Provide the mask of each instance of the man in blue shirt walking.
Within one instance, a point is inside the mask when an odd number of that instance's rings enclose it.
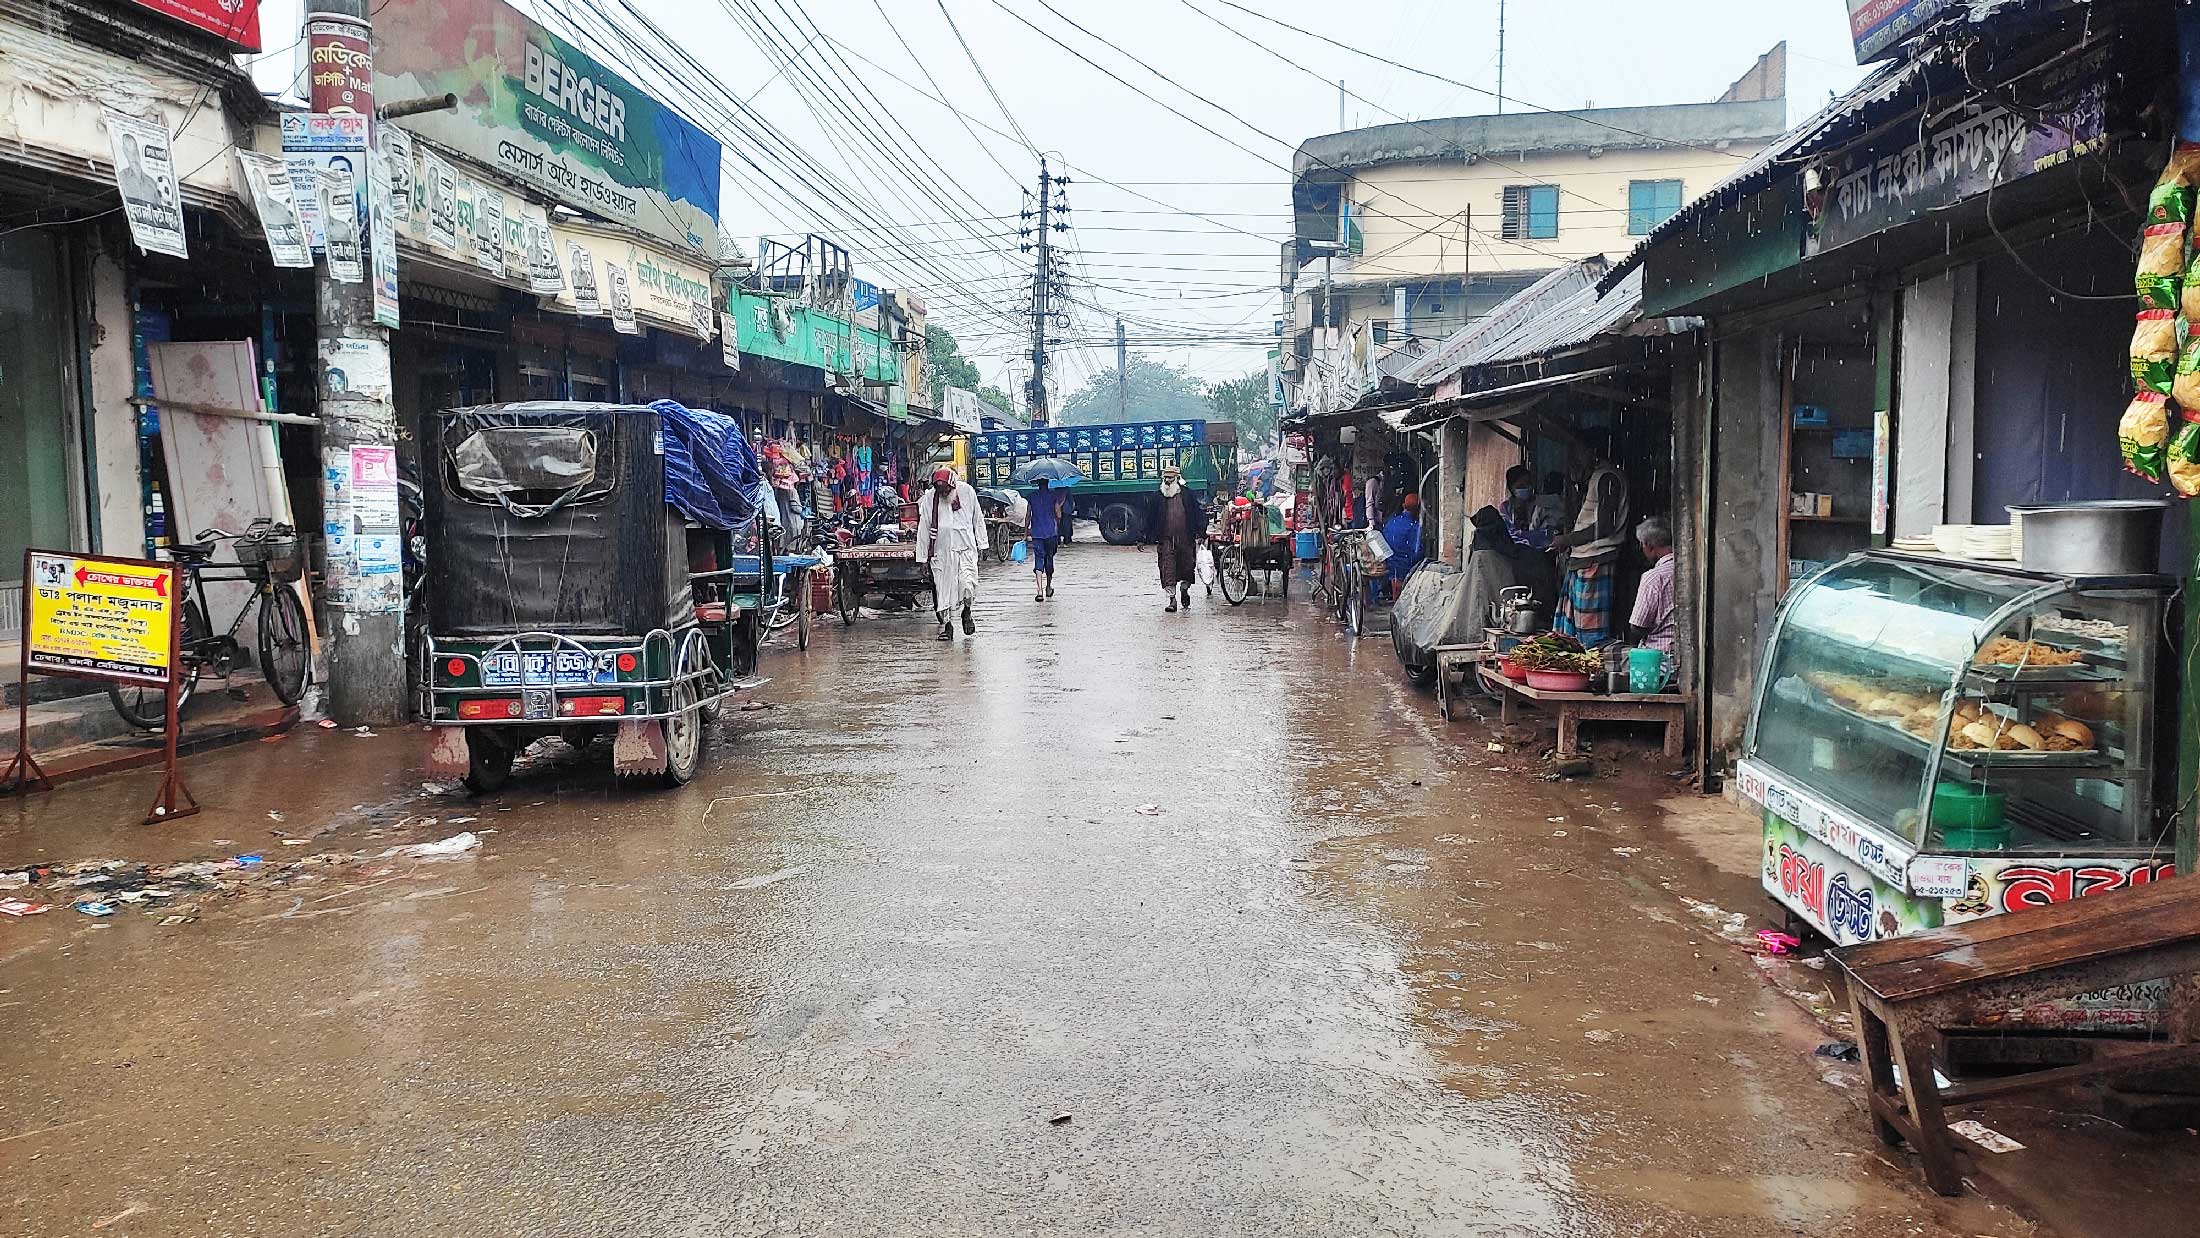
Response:
[[[1037,481],[1037,490],[1030,496],[1028,537],[1035,580],[1035,602],[1043,602],[1054,595],[1052,581],[1067,497],[1066,491],[1053,488],[1045,478]]]

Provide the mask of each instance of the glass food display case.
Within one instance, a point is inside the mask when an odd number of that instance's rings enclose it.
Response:
[[[1741,794],[1764,809],[1762,883],[1773,897],[1838,945],[1867,941],[2150,882],[2171,872],[2174,769],[2158,755],[2157,735],[2175,692],[2166,680],[2165,611],[2175,582],[2160,576],[2074,577],[2026,572],[2010,566],[1869,550],[1823,570],[1793,590],[1774,621],[1738,774]],[[2151,1002],[2124,1000],[2124,1009],[2079,1009],[2050,1020],[2067,1026],[2134,1022]]]

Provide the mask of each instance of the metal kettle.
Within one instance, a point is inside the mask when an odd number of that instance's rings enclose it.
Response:
[[[1546,630],[1549,625],[1547,613],[1543,607],[1537,604],[1532,589],[1515,585],[1500,592],[1498,601],[1499,619],[1498,626],[1511,635],[1532,635]]]

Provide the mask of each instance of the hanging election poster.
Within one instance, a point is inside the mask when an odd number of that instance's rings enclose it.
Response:
[[[170,135],[163,125],[110,110],[106,113],[117,185],[134,243],[143,251],[188,258],[181,201]]]
[[[289,171],[283,158],[254,152],[239,151],[237,157],[253,197],[274,266],[285,268],[310,268],[313,263],[311,247],[293,196]]]

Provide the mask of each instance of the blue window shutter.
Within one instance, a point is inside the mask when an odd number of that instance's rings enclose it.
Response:
[[[1632,181],[1629,186],[1628,231],[1630,235],[1646,235],[1679,210],[1681,204],[1682,182],[1676,179],[1650,181]]]
[[[1550,239],[1558,236],[1559,191],[1556,186],[1538,185],[1529,188],[1529,226],[1528,231],[1530,239]]]

